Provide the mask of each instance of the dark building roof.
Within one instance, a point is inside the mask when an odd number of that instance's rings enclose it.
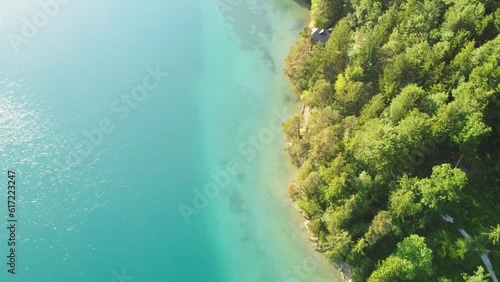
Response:
[[[332,29],[324,29],[312,28],[312,39],[314,44],[321,42],[324,44],[326,43],[329,38],[330,38]]]

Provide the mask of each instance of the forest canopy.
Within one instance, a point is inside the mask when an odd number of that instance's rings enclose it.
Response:
[[[480,256],[486,253],[496,273],[500,273],[500,3],[496,0],[312,0],[311,12],[313,26],[320,28],[332,28],[330,37],[326,44],[312,42],[310,29],[305,27],[286,59],[285,73],[291,81],[295,95],[310,111],[309,115],[296,114],[283,124],[291,160],[300,170],[289,189],[290,196],[309,221],[309,228],[318,250],[334,263],[348,263],[353,281],[488,281],[489,273]]]

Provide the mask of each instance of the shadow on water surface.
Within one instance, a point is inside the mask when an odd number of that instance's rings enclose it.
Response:
[[[226,27],[230,36],[230,40],[236,40],[240,49],[247,51],[260,52],[260,57],[266,64],[272,72],[276,73],[276,64],[268,48],[272,40],[273,32],[269,15],[271,8],[267,2],[262,0],[240,0],[236,1],[232,0],[214,0],[214,6]]]

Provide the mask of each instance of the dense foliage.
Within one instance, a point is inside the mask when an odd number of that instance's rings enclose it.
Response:
[[[489,276],[480,256],[486,249],[496,273],[500,274],[500,101],[500,3],[496,0],[312,0],[312,21],[319,28],[333,27],[330,39],[324,44],[312,44],[309,28],[305,29],[287,57],[285,72],[292,82],[294,91],[311,111],[308,117],[298,113],[283,125],[288,143],[287,150],[293,163],[301,169],[290,187],[289,194],[309,220],[309,230],[317,240],[317,248],[333,262],[344,262],[352,266],[351,275],[355,281],[481,281]]]

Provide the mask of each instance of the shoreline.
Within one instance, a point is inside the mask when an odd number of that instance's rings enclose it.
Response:
[[[225,260],[220,263],[221,267],[226,264],[235,265],[229,270],[224,270],[224,277],[229,281],[258,281],[258,274],[268,277],[274,277],[276,281],[300,281],[323,282],[342,281],[335,268],[322,256],[312,248],[306,236],[302,218],[288,197],[287,186],[297,170],[289,161],[288,156],[283,149],[284,135],[280,125],[289,116],[300,109],[297,103],[293,102],[291,85],[283,72],[284,58],[297,38],[299,28],[308,23],[308,10],[294,6],[292,10],[276,10],[267,15],[273,33],[251,50],[242,50],[255,59],[236,62],[228,62],[225,69],[233,69],[244,74],[248,67],[255,67],[255,80],[260,86],[249,85],[244,75],[234,75],[236,85],[256,89],[256,93],[249,93],[241,103],[250,103],[249,111],[231,113],[236,117],[242,114],[251,114],[257,120],[248,123],[230,122],[227,128],[220,127],[210,132],[211,136],[220,136],[231,130],[232,139],[227,139],[224,144],[217,141],[209,142],[212,153],[220,151],[211,166],[216,167],[232,159],[238,160],[244,172],[237,176],[230,188],[222,194],[223,198],[214,200],[217,204],[211,205],[209,217],[217,218],[216,228],[211,227],[215,248],[219,250]],[[258,147],[253,148],[254,157],[247,159],[235,154],[240,152],[239,145],[246,144],[246,149],[250,149],[248,141],[249,135],[260,140]],[[241,51],[237,41],[228,42],[230,51],[237,55]],[[213,124],[217,115],[207,113],[207,119]],[[204,63],[208,65],[216,63],[217,58],[211,57]],[[247,266],[250,262],[256,265],[256,271],[248,271]],[[275,72],[267,65],[271,58],[275,66]],[[235,243],[233,248],[227,248],[228,242]],[[246,34],[252,39],[253,34]],[[207,103],[214,103],[211,98]],[[247,275],[241,277],[242,272]]]
[[[500,225],[494,209],[486,208],[499,197],[497,191],[487,188],[494,186],[500,166],[493,156],[500,156],[498,142],[499,105],[495,100],[498,61],[500,24],[489,25],[483,20],[493,21],[500,4],[484,3],[466,3],[424,8],[411,1],[404,1],[389,5],[380,4],[380,10],[367,16],[365,5],[358,3],[334,7],[333,1],[312,2],[309,25],[304,27],[285,60],[285,73],[293,87],[294,101],[300,101],[301,109],[285,122],[286,149],[291,161],[300,171],[289,187],[290,196],[304,218],[304,226],[317,250],[338,268],[343,281],[357,281],[428,280],[438,276],[443,281],[495,279],[495,257],[490,261],[485,254],[499,243]],[[467,13],[457,9],[479,8],[477,16],[468,18],[471,24],[463,27],[455,21],[457,17],[468,17]],[[481,244],[453,248],[457,240],[476,241],[480,239]],[[436,226],[436,221],[441,217],[450,226]],[[468,255],[485,249],[480,259]],[[468,236],[464,228],[476,235]],[[406,28],[418,23],[416,29]]]
[[[258,173],[264,181],[278,177],[282,179],[268,185],[266,185],[269,193],[273,194],[274,204],[279,205],[278,210],[287,213],[282,216],[286,218],[284,223],[280,227],[288,230],[289,237],[282,240],[293,238],[294,242],[304,248],[303,253],[305,258],[311,257],[318,265],[318,273],[308,273],[311,275],[326,276],[317,281],[351,281],[345,278],[345,273],[339,270],[337,265],[329,263],[326,259],[316,248],[311,235],[306,225],[307,220],[293,202],[288,195],[288,188],[290,184],[296,177],[298,172],[298,168],[292,165],[284,149],[285,143],[283,131],[279,132],[281,140],[275,140],[273,145],[277,145],[276,149],[281,153],[264,154],[265,157],[260,161],[261,165]],[[277,68],[280,72],[275,75],[273,79],[273,84],[270,88],[278,91],[271,91],[274,93],[286,88],[287,92],[286,96],[293,98],[291,84],[283,73],[284,63],[280,63]],[[288,53],[291,47],[297,39],[298,34],[296,34],[293,41],[289,44],[283,41],[278,41],[271,44],[270,52],[276,60],[284,61],[284,58]],[[274,107],[279,106],[285,107],[292,113],[296,113],[301,112],[302,104],[300,101],[291,100],[286,102],[280,101],[281,95],[274,95],[273,100]],[[310,10],[306,9],[305,14],[304,26],[311,25]],[[304,110],[307,116],[308,110]],[[276,163],[275,167],[270,164]]]
[[[309,225],[309,219],[303,211],[296,207],[294,207],[295,212],[300,216],[301,229],[304,228],[303,232],[309,244],[315,252],[319,254],[323,257],[323,255],[318,249],[318,239],[315,234],[312,234],[309,230],[308,223]],[[352,282],[350,275],[350,266],[341,261],[340,265],[332,264],[335,269],[335,271],[339,273],[343,282]],[[304,128],[312,109],[310,108],[304,103],[300,101],[294,102],[296,109],[294,113],[300,113],[304,118]],[[300,169],[292,165],[293,169],[289,171],[289,177],[287,183],[286,190],[289,186],[296,177]],[[314,28],[313,23],[311,17],[311,13],[310,9],[307,9],[307,18],[305,27],[307,27],[311,29]],[[288,196],[288,200],[293,204],[294,204],[292,200]],[[283,142],[282,147],[285,148],[285,142]],[[290,47],[291,48],[295,42],[295,40]]]

